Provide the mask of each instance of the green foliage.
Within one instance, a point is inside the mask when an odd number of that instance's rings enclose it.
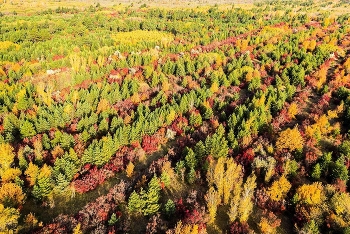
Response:
[[[21,137],[22,139],[27,137],[31,137],[36,135],[36,132],[34,127],[32,123],[27,120],[23,122],[22,122],[20,126],[20,131]]]
[[[311,176],[313,179],[318,180],[320,179],[322,171],[321,172],[321,167],[319,163],[317,163],[313,168]]]
[[[117,217],[115,213],[113,213],[108,221],[108,225],[112,226],[116,224],[117,223],[119,219]]]
[[[176,209],[174,201],[170,199],[168,199],[164,206],[164,210],[165,214],[168,218],[171,218],[175,213]]]
[[[69,183],[73,178],[75,174],[79,171],[80,167],[80,163],[79,159],[77,155],[72,148],[71,150],[70,148],[69,153],[67,151],[63,156],[63,157],[56,159],[53,169],[53,177],[56,183],[60,190],[63,190]]]
[[[208,155],[211,155],[216,158],[222,157],[226,157],[228,153],[228,143],[224,135],[225,131],[222,125],[220,125],[216,131],[216,133],[211,136],[209,136],[206,138],[205,145],[206,151]]]
[[[163,171],[160,178],[161,182],[163,182],[166,187],[170,186],[171,182],[171,179],[168,173],[164,171]]]
[[[128,209],[133,212],[137,212],[141,213],[145,216],[151,215],[155,213],[159,210],[160,206],[158,203],[160,196],[160,192],[161,188],[160,186],[159,179],[158,178],[154,176],[148,184],[148,188],[146,192],[142,188],[139,194],[134,191],[132,193],[129,198],[128,203]]]
[[[144,206],[144,202],[140,195],[134,191],[133,191],[130,196],[128,200],[128,209],[133,212],[137,212],[141,211],[141,210]],[[143,189],[141,189],[140,194],[144,193],[143,192]]]
[[[337,179],[338,178],[344,181],[347,181],[349,176],[348,175],[348,171],[346,166],[344,163],[344,158],[342,157],[338,159],[335,162],[331,162],[330,164],[330,168],[331,174],[333,179]]]

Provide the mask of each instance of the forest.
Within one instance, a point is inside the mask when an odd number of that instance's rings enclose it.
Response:
[[[158,7],[150,1],[136,3],[59,1],[50,0],[40,5],[28,0],[18,1],[0,2],[0,233],[75,233],[195,234],[228,233],[234,234],[255,233],[350,233],[350,199],[349,188],[350,146],[350,14],[349,1],[270,0],[232,3],[224,0],[214,4],[167,6]]]

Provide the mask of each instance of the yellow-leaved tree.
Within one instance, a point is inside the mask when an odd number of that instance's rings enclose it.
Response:
[[[28,167],[25,172],[26,177],[27,175],[27,180],[28,180],[30,184],[28,185],[33,186],[36,182],[37,176],[39,172],[39,167],[31,162],[30,162]]]
[[[13,147],[9,144],[5,143],[1,143],[3,144],[0,144],[0,177],[2,177],[3,172],[10,168],[14,160],[14,158]]]
[[[268,190],[268,192],[267,192],[271,199],[271,200],[275,201],[279,201],[283,199],[285,199],[284,198],[288,192],[290,190],[291,186],[290,182],[287,180],[285,176],[283,176],[278,179],[279,180],[274,181],[270,188]]]
[[[297,115],[299,111],[298,109],[298,105],[294,102],[292,102],[289,107],[288,110],[288,117],[291,119],[295,119],[295,115]]]
[[[13,181],[18,177],[21,175],[21,170],[17,168],[10,168],[6,170],[2,173],[2,177],[1,178],[3,183],[7,183]]]
[[[276,145],[277,150],[282,151],[280,150],[287,149],[291,151],[303,149],[303,139],[297,127],[296,127],[292,129],[289,128],[281,132],[277,140]]]
[[[199,232],[198,225],[194,224],[182,224],[182,223],[181,219],[179,222],[177,222],[174,232],[174,234],[198,234]]]
[[[322,203],[326,198],[322,184],[320,182],[316,182],[312,184],[305,184],[301,186],[298,188],[294,197],[294,201],[300,204],[313,205],[318,205]]]
[[[217,207],[220,201],[220,198],[218,192],[212,187],[210,187],[206,195],[205,194],[205,198],[209,214],[209,223],[213,223],[215,220],[217,211]]]
[[[16,206],[22,203],[24,199],[24,195],[21,187],[14,183],[4,183],[0,188],[0,203],[5,205],[6,206]]]
[[[1,203],[0,206],[0,233],[15,233],[13,232],[17,229],[18,221],[20,214],[18,210],[14,208],[5,208]]]
[[[244,185],[243,188],[241,195],[240,203],[238,207],[238,211],[239,217],[240,222],[246,222],[248,219],[253,209],[253,202],[252,200],[254,195],[254,191],[257,185],[256,182],[256,176],[253,174],[247,178],[247,180]]]
[[[331,206],[335,213],[331,215],[331,219],[337,224],[341,227],[348,227],[350,224],[350,195],[347,193],[343,193],[337,192],[331,199]]]

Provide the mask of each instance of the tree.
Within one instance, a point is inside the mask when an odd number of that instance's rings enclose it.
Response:
[[[158,203],[160,197],[159,193],[161,189],[159,180],[155,175],[148,184],[148,188],[146,192],[142,187],[141,190],[139,194],[134,191],[132,193],[129,198],[128,203],[128,209],[133,212],[137,212],[141,213],[145,216],[151,215],[155,213],[159,210],[160,206]]]
[[[9,207],[5,208],[3,204],[0,204],[0,233],[11,233],[15,230],[16,230],[18,224],[18,220],[20,216],[19,210],[12,208]]]
[[[160,194],[159,193],[161,189],[160,185],[159,180],[157,177],[153,177],[149,183],[148,185],[148,189],[147,193],[142,194],[141,196],[144,200],[145,204],[143,209],[142,212],[145,216],[154,214],[159,211],[160,206],[158,203],[160,196]]]
[[[186,75],[185,67],[184,67],[183,63],[179,62],[176,64],[176,68],[175,72],[176,76],[183,77]]]
[[[50,194],[52,190],[51,177],[51,168],[45,164],[44,165],[41,169],[37,177],[36,184],[34,185],[32,193],[34,197],[40,200],[45,198]]]
[[[280,225],[281,221],[282,220],[278,219],[276,215],[275,215],[271,212],[269,212],[268,217],[262,217],[258,225],[261,232],[261,233],[266,234],[272,234],[277,233],[277,232],[276,228]]]
[[[270,188],[268,190],[268,194],[273,201],[279,201],[283,199],[291,188],[291,184],[290,183],[285,177],[286,176],[283,176],[278,179],[279,180],[274,181]]]
[[[311,177],[316,180],[320,179],[321,175],[322,172],[321,167],[319,163],[317,163],[313,168],[312,172]]]
[[[137,192],[133,191],[130,196],[128,200],[128,209],[133,212],[138,211],[139,213],[144,206],[144,202],[141,198],[139,194]],[[141,191],[140,194],[143,190],[141,187]]]
[[[2,177],[2,173],[11,167],[14,161],[14,158],[15,156],[13,152],[13,147],[9,144],[5,143],[1,143],[0,146],[0,159],[1,157],[0,164],[0,177]]]
[[[118,221],[118,219],[115,213],[113,213],[110,218],[108,222],[108,225],[112,226],[116,224]]]
[[[183,225],[181,220],[179,221],[178,221],[175,227],[174,234],[197,234],[199,233],[198,226],[197,224],[187,224]],[[202,229],[204,232],[206,231]]]
[[[22,122],[20,126],[20,130],[21,138],[23,139],[27,137],[31,137],[36,135],[36,132],[34,127],[32,123],[27,120],[23,122]]]
[[[170,199],[167,199],[169,200],[165,203],[164,207],[164,211],[167,217],[169,218],[175,213],[176,209],[175,203]]]
[[[322,184],[320,182],[316,182],[312,184],[305,184],[301,186],[297,189],[296,193],[293,198],[293,200],[297,203],[309,205],[318,205],[322,203],[325,199],[325,197]]]
[[[213,188],[215,187],[210,187],[206,195],[205,194],[205,198],[209,214],[209,223],[213,223],[215,220],[217,211],[217,207],[220,201],[220,198],[218,192]]]
[[[298,105],[294,102],[292,103],[291,103],[288,109],[288,117],[291,119],[295,119],[295,115],[298,114]]]
[[[346,226],[349,224],[350,218],[350,197],[348,193],[341,193],[337,192],[331,199],[330,201],[331,207],[334,210],[336,217],[334,217],[334,221],[340,226]]]
[[[200,113],[198,113],[192,112],[190,116],[189,121],[190,125],[195,126],[193,127],[198,127],[202,125],[202,118]]]
[[[83,234],[83,232],[81,230],[81,225],[79,222],[73,230],[73,234]]]
[[[281,132],[277,140],[276,144],[276,148],[280,151],[284,150],[282,149],[287,149],[291,151],[297,150],[301,150],[303,147],[303,139],[300,133],[296,127],[292,129],[289,128]]]
[[[206,138],[205,145],[207,154],[211,155],[216,158],[225,157],[227,156],[228,152],[228,143],[224,135],[225,131],[222,125],[220,125],[217,130],[216,133],[211,136],[209,136]]]
[[[247,180],[244,185],[243,188],[241,196],[240,203],[238,208],[239,218],[240,222],[246,222],[248,219],[253,209],[253,201],[252,201],[254,194],[254,190],[256,187],[256,176],[253,174],[247,178]]]
[[[130,178],[133,174],[134,168],[134,164],[130,161],[127,166],[125,170],[126,170],[127,177],[129,177]]]
[[[348,174],[348,170],[346,166],[344,161],[344,157],[339,157],[335,162],[331,162],[329,165],[332,177],[334,178],[332,179],[336,179],[338,178],[344,181],[347,181],[349,177]]]
[[[4,204],[6,207],[11,206],[17,206],[23,203],[24,197],[24,195],[21,187],[14,183],[4,183],[0,188],[0,203]]]
[[[232,223],[238,218],[239,212],[238,214],[238,209],[240,202],[242,187],[243,182],[243,178],[241,177],[237,182],[234,187],[232,194],[232,198],[230,204],[229,210],[227,214],[228,214],[231,223]]]
[[[20,169],[16,168],[10,168],[8,169],[3,172],[1,177],[0,177],[2,181],[2,183],[14,182],[17,179],[19,179],[19,177],[22,173]]]
[[[301,85],[303,87],[305,84],[304,78],[305,76],[305,71],[303,67],[304,66],[294,65],[288,69],[289,76],[288,74],[288,76],[292,85]]]

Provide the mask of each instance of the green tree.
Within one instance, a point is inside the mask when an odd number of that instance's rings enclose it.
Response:
[[[222,125],[220,125],[217,130],[216,133],[211,136],[208,136],[205,142],[205,145],[207,154],[211,155],[216,158],[222,157],[226,157],[228,153],[228,143],[224,135],[225,131]]]
[[[45,165],[41,168],[39,173],[37,177],[36,184],[34,185],[32,193],[35,198],[41,200],[45,198],[50,194],[52,190],[51,177],[51,168],[44,164]]]
[[[314,167],[312,171],[311,177],[316,180],[320,179],[321,175],[322,172],[321,167],[319,163],[317,163]]]
[[[175,213],[176,209],[175,203],[170,199],[167,199],[169,200],[165,203],[164,208],[165,215],[169,218],[171,218],[174,213]]]
[[[112,226],[116,224],[118,221],[118,219],[115,213],[113,213],[110,218],[108,222],[108,225]]]
[[[139,212],[143,214],[145,216],[151,215],[159,211],[160,206],[158,203],[160,196],[160,189],[161,191],[160,182],[159,180],[155,175],[148,184],[148,188],[147,191],[141,188],[141,190],[139,194],[134,191],[132,193],[129,198],[128,203],[128,209],[133,212]]]
[[[184,67],[183,63],[179,62],[176,64],[176,68],[175,72],[176,76],[183,77],[186,75],[185,67]]]
[[[144,208],[144,203],[143,198],[142,200],[140,196],[137,192],[133,191],[130,196],[128,200],[128,209],[133,212],[139,211]],[[140,193],[144,191],[143,190],[142,188]]]
[[[36,132],[34,127],[32,123],[27,120],[25,120],[25,121],[21,123],[20,128],[20,132],[22,140],[23,139],[27,137],[31,137],[36,135]]]

